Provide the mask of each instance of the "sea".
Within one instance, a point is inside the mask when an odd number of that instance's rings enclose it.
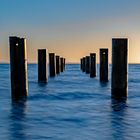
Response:
[[[9,64],[0,64],[0,140],[139,140],[140,138],[140,65],[136,64],[130,64],[128,67],[128,97],[126,101],[114,101],[111,97],[111,64],[109,67],[109,82],[105,83],[101,83],[99,80],[99,65],[97,65],[97,78],[92,78],[87,74],[83,73],[80,69],[80,64],[67,64],[64,72],[58,75],[54,78],[49,77],[48,84],[38,84],[37,64],[28,64],[28,73],[29,93],[27,101],[20,103],[16,103],[12,102],[11,98],[10,75],[10,68]]]

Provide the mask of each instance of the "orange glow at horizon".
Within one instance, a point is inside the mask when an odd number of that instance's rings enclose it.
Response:
[[[92,38],[83,38],[67,39],[63,40],[63,39],[53,41],[53,40],[44,42],[41,41],[43,40],[32,42],[34,41],[29,41],[29,43],[27,38],[27,46],[28,62],[31,63],[37,63],[37,49],[41,48],[45,48],[49,51],[47,52],[53,52],[57,54],[55,55],[59,55],[65,57],[67,63],[80,63],[80,58],[81,58],[90,54],[91,53],[96,53],[97,55],[97,63],[99,63],[99,49],[102,48],[108,48],[109,50],[109,63],[111,63],[111,44],[111,38],[108,37],[108,41],[105,37],[101,39],[94,39],[94,37]],[[131,63],[140,63],[140,56],[139,51],[140,53],[140,47],[139,36],[132,37],[134,38],[129,38],[128,55],[128,62]],[[8,46],[6,46],[6,49],[2,51],[0,47],[0,62],[9,62],[9,50]],[[1,44],[1,46],[4,45],[8,45],[8,42],[7,44],[5,43],[6,44]]]

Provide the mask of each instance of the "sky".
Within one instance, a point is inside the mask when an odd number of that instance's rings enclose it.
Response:
[[[112,41],[111,41],[113,37],[129,37],[129,63],[140,63],[140,0],[0,0],[0,62],[9,62],[9,36],[14,36],[25,37],[27,40],[27,48],[28,62],[32,63],[37,61],[37,49],[42,48],[46,48],[49,52],[53,52],[61,56],[65,57],[68,63],[76,63],[80,62],[80,58],[87,55],[91,53],[97,53],[97,62],[99,62],[99,48],[109,48],[109,62],[111,62],[111,53]]]

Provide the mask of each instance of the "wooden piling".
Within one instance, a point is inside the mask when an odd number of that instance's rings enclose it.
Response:
[[[64,72],[64,58],[62,56],[60,59],[61,71],[62,72]]]
[[[80,61],[80,68],[82,72],[83,70],[83,58],[81,58]]]
[[[46,61],[47,58],[46,49],[39,49],[38,52],[38,82],[47,83],[48,82],[47,67],[47,59]]]
[[[107,82],[108,80],[108,49],[106,48],[104,49],[100,49],[100,81],[103,82]]]
[[[64,57],[64,70],[65,72],[66,64],[66,59]]]
[[[90,57],[88,56],[87,55],[85,60],[86,66],[86,74],[89,74],[90,72]]]
[[[10,63],[11,79],[11,95],[13,100],[19,100],[26,99],[28,95],[28,85],[27,68],[27,59],[26,44],[26,40],[25,38],[21,38],[13,36],[11,37],[9,37],[10,51]]]
[[[56,74],[60,74],[60,56],[56,56]]]
[[[96,77],[96,53],[91,53],[90,56],[90,76],[91,78]]]
[[[82,65],[83,69],[83,72],[85,72],[86,68],[86,59],[87,58],[83,57],[83,67]]]
[[[127,57],[128,53],[127,55],[128,47],[128,39],[126,38],[113,38],[112,41],[112,78],[111,85],[112,97],[119,98],[126,98],[127,96],[128,80],[127,72],[128,62]]]
[[[49,53],[49,67],[50,77],[55,77],[56,75],[56,60],[55,53]]]

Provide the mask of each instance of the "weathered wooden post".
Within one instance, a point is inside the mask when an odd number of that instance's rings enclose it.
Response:
[[[26,99],[26,98],[28,95],[28,86],[27,69],[27,60],[26,43],[26,39],[22,38],[17,38],[19,37],[11,36],[13,37],[9,37],[10,49],[10,61],[11,77],[11,93],[12,99],[18,101],[16,100]]]
[[[83,67],[82,65],[83,69],[83,72],[85,72],[86,66],[86,59],[87,58],[83,57]]]
[[[90,56],[90,76],[91,78],[96,77],[96,53],[91,53]]]
[[[39,49],[38,52],[38,82],[47,83],[48,81],[47,65],[47,58],[46,49]]]
[[[60,66],[61,64],[61,72],[65,71],[64,70],[64,58],[62,56],[60,59],[60,64],[61,62]]]
[[[81,58],[80,61],[80,68],[83,72],[83,58]]]
[[[64,60],[64,71],[65,69],[66,63],[66,59],[64,58],[63,62]]]
[[[107,82],[108,80],[108,49],[106,48],[104,49],[100,49],[100,81],[103,82]]]
[[[56,74],[59,74],[60,72],[60,56],[56,56]]]
[[[86,74],[89,74],[90,72],[90,57],[88,56],[87,55],[85,60],[86,62]]]
[[[126,98],[127,96],[128,81],[126,80],[128,80],[127,73],[128,62],[127,58],[128,44],[128,39],[126,38],[113,38],[112,41],[112,84],[111,82],[112,97],[119,98]]]
[[[49,67],[50,77],[55,77],[56,75],[56,60],[55,53],[49,53]]]

